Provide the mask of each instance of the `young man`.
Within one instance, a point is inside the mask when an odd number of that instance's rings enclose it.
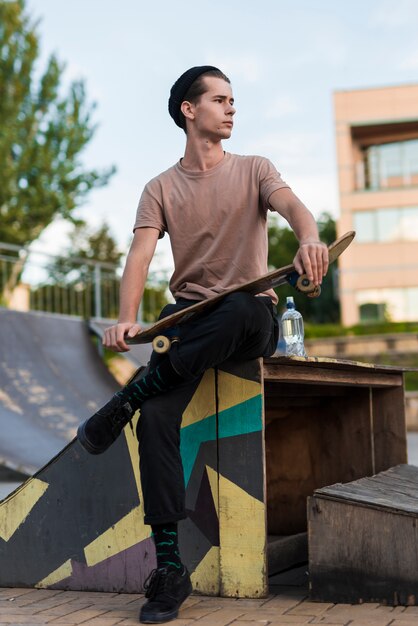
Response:
[[[277,211],[289,222],[301,244],[293,262],[299,272],[305,271],[314,284],[319,285],[328,268],[328,250],[319,240],[317,226],[311,214],[283,180],[270,162],[263,157],[235,155],[223,152],[222,141],[231,136],[235,111],[230,81],[220,70],[210,65],[190,68],[176,82],[170,91],[169,112],[175,123],[186,132],[186,146],[184,156],[178,163],[146,184],[139,203],[132,242],[121,284],[119,322],[105,331],[104,346],[116,351],[129,350],[125,338],[136,334],[141,329],[136,320],[149,266],[159,237],[169,232],[175,267],[169,286],[177,303],[163,309],[162,316],[224,291],[229,287],[259,276],[267,271],[267,210]],[[157,552],[157,568],[152,574],[147,593],[148,601],[141,609],[140,622],[159,623],[176,618],[180,605],[192,591],[189,574],[180,559],[177,540],[177,522],[186,517],[184,480],[179,448],[181,418],[161,409],[170,402],[170,394],[174,389],[196,387],[204,372],[230,358],[245,360],[273,354],[277,340],[277,325],[274,305],[277,301],[274,290],[256,296],[239,292],[224,298],[213,310],[180,327],[181,341],[173,345],[169,353],[161,356],[154,353],[145,375],[124,388],[79,428],[79,441],[91,454],[99,454],[111,445],[137,409],[141,408],[138,424],[142,484],[146,523],[151,524]]]

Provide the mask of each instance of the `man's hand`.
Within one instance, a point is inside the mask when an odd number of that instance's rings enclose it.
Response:
[[[306,273],[308,277],[313,283],[316,286],[320,285],[324,276],[326,275],[329,263],[327,245],[319,241],[313,241],[311,242],[302,242],[296,255],[293,262],[294,265],[299,274]]]
[[[102,342],[105,347],[116,352],[125,352],[131,350],[125,341],[125,334],[129,337],[133,337],[141,330],[141,326],[139,324],[130,322],[124,322],[122,323],[118,323],[106,329]]]
[[[282,188],[273,192],[269,198],[269,202],[273,209],[285,218],[292,228],[299,242],[299,249],[293,261],[295,267],[299,274],[306,273],[309,279],[316,287],[322,283],[322,279],[327,272],[329,263],[327,246],[319,240],[318,227],[312,214],[293,192],[288,188]]]

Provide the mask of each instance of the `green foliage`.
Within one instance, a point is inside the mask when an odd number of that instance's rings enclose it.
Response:
[[[336,337],[347,336],[347,329],[339,324],[317,324],[306,322],[304,321],[305,338],[308,339],[323,338]]]
[[[373,357],[373,362],[382,365],[387,365],[413,370],[417,370],[418,366],[418,356],[413,353],[400,353],[396,354],[390,353],[382,353]],[[405,377],[405,391],[418,391],[418,371],[405,371],[404,375]]]
[[[166,287],[155,286],[148,285],[145,288],[142,300],[142,309],[141,313],[143,322],[151,323],[156,321],[161,310],[168,302],[166,291]]]
[[[118,249],[117,244],[111,233],[108,225],[104,222],[96,232],[84,224],[76,224],[70,236],[70,249],[63,256],[59,257],[48,267],[48,271],[50,278],[50,282],[57,283],[74,283],[86,279],[86,275],[90,275],[92,270],[90,265],[81,263],[85,260],[100,262],[107,264],[111,264],[115,267],[106,268],[106,275],[116,277],[117,270],[120,266],[121,259],[123,255]]]
[[[315,339],[341,337],[365,335],[371,335],[375,334],[380,335],[402,333],[418,333],[418,322],[401,322],[399,323],[385,323],[365,324],[348,327],[343,327],[337,324],[316,325],[312,324],[305,324],[305,339]],[[405,353],[381,352],[373,357],[373,362],[377,364],[396,366],[403,368],[418,369],[418,355],[414,353]],[[406,391],[418,391],[418,371],[407,371],[405,374],[405,387]],[[362,359],[361,353],[356,358]]]
[[[394,322],[386,321],[384,322],[379,322],[359,324],[351,327],[350,329],[350,334],[359,335],[379,334],[396,333],[401,333],[418,332],[418,322]]]
[[[70,258],[72,255],[81,258],[89,259],[101,262],[113,264],[119,266],[123,255],[118,249],[116,241],[111,234],[109,226],[104,222],[97,231],[93,231],[84,225],[76,227],[70,237],[71,245],[71,249]]]
[[[96,128],[92,123],[92,114],[96,105],[87,103],[84,82],[72,82],[66,95],[61,95],[60,82],[64,68],[54,55],[50,57],[45,70],[38,80],[34,77],[35,64],[39,55],[39,41],[37,26],[27,14],[24,0],[0,1],[0,241],[26,246],[39,237],[42,231],[58,216],[74,222],[73,212],[84,200],[91,189],[105,185],[115,170],[111,168],[102,172],[84,169],[79,156],[93,136]]]
[[[294,288],[283,286],[276,290],[279,298],[279,312],[284,308],[287,296],[294,296],[296,307],[301,313],[305,321],[315,323],[327,323],[340,321],[340,309],[335,287],[338,261],[331,265],[327,275],[323,281],[321,288],[321,296],[315,299],[311,299],[297,293]],[[268,230],[269,252],[268,263],[271,268],[278,268],[292,263],[294,257],[298,249],[298,242],[292,230],[287,227],[282,228],[276,225],[271,225]],[[336,223],[330,214],[324,212],[318,220],[318,227],[321,240],[328,244],[332,243],[336,238]]]
[[[417,391],[418,389],[418,372],[406,372],[405,375],[405,390],[408,391]],[[418,363],[417,362],[414,366],[414,367],[418,367]]]
[[[84,225],[76,225],[70,236],[70,250],[61,257],[55,258],[48,268],[48,280],[44,283],[31,291],[31,309],[79,316],[87,318],[94,317],[98,311],[99,297],[101,316],[108,318],[116,318],[118,314],[119,302],[119,268],[122,255],[118,250],[116,242],[110,232],[108,225],[104,223],[97,231],[93,231]],[[99,285],[101,290],[96,290]]]
[[[321,324],[317,325],[308,322],[304,324],[305,330],[305,335],[307,339],[334,337],[370,335],[377,334],[412,333],[418,333],[418,322],[385,322],[362,324],[349,327],[344,327],[339,324]]]
[[[32,307],[37,308],[37,301],[41,307],[45,307],[45,303],[49,303],[47,310],[85,317],[94,317],[96,308],[95,271],[91,263],[83,263],[83,260],[103,263],[100,270],[101,300],[101,310],[104,317],[115,319],[118,317],[119,307],[120,262],[123,255],[119,252],[116,242],[110,232],[108,225],[104,223],[96,232],[83,225],[76,225],[70,236],[70,250],[53,262],[48,268],[49,282],[33,292]],[[148,284],[145,289],[142,301],[142,320],[148,323],[155,322],[160,311],[167,303],[166,286]]]

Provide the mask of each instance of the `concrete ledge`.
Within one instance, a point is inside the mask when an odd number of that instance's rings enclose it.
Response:
[[[377,356],[383,353],[391,355],[397,355],[400,353],[409,354],[418,352],[418,334],[414,333],[396,333],[392,334],[368,335],[339,337],[315,339],[307,339],[305,342],[306,349],[309,355],[321,357],[336,357],[351,358],[355,357],[362,360]]]

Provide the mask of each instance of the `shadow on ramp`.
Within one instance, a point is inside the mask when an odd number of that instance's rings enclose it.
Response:
[[[31,475],[58,453],[75,435],[78,424],[100,407],[117,391],[118,385],[105,366],[92,343],[87,326],[83,320],[54,315],[31,313],[23,313],[2,309],[0,313],[0,464]]]

